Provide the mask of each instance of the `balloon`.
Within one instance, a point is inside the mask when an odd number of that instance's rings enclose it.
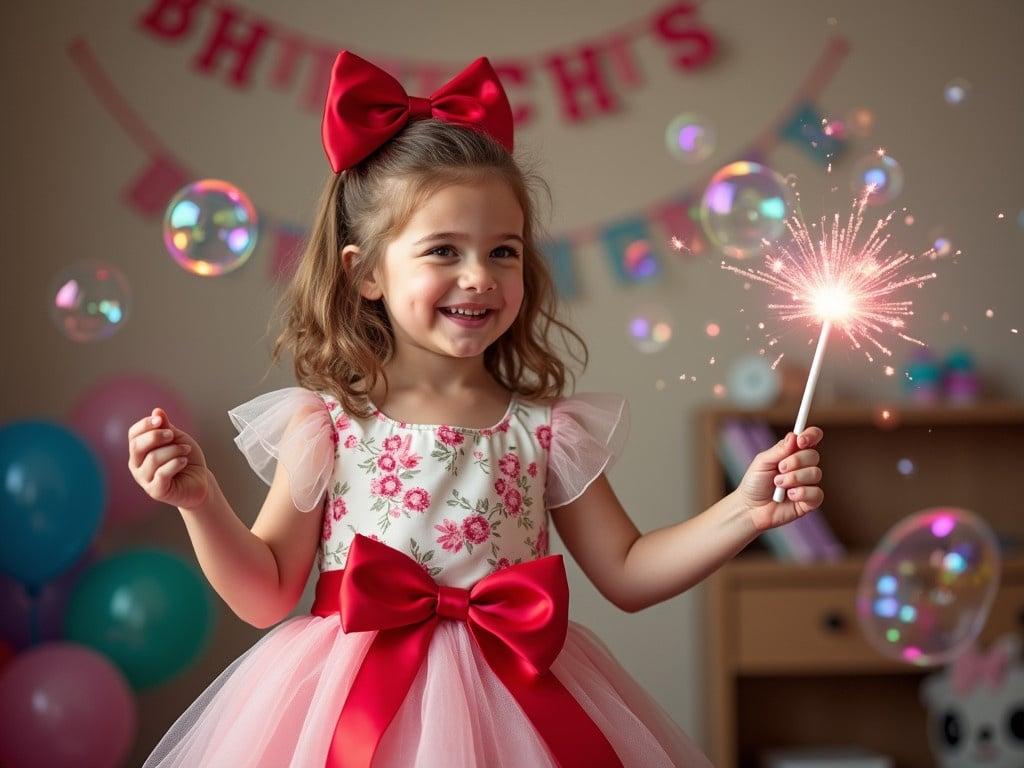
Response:
[[[63,639],[64,614],[71,593],[82,575],[94,558],[93,553],[89,552],[67,571],[36,590],[34,596],[22,584],[4,574],[0,574],[0,640],[8,642],[14,649],[20,649],[46,641]],[[33,638],[33,610],[36,624]]]
[[[173,553],[157,549],[136,549],[119,553],[95,564],[85,573],[71,597],[66,614],[65,633],[67,638],[97,650],[116,663],[136,689],[152,686],[173,677],[190,664],[206,644],[212,627],[214,613],[212,600],[204,579],[197,569]]]
[[[858,619],[868,641],[884,655],[920,666],[940,664],[953,659],[978,636],[986,620],[998,587],[1000,571],[1000,557],[995,536],[983,520],[966,510],[954,508],[930,508],[906,518],[886,533],[866,564],[861,577],[856,599]]]
[[[12,645],[0,640],[0,673],[1,673],[10,660],[14,658],[16,652]]]
[[[107,525],[137,522],[153,515],[161,505],[151,499],[133,478],[128,468],[128,431],[132,424],[149,415],[156,406],[163,408],[174,425],[193,435],[193,428],[190,410],[170,386],[150,376],[126,374],[100,381],[79,397],[68,415],[67,423],[96,453],[104,470],[110,493],[107,515]]]
[[[136,737],[137,709],[134,695],[117,668],[95,651],[62,641],[43,645],[20,653],[0,671],[0,763],[7,768],[118,768],[123,765]]]
[[[4,479],[0,493],[0,569],[30,588],[38,587],[67,570],[88,548],[100,528],[106,497],[105,485],[101,468],[84,442],[60,425],[45,421],[19,421],[0,428],[0,476]]]

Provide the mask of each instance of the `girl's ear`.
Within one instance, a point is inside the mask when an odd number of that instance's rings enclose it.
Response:
[[[383,295],[383,291],[382,287],[379,283],[375,269],[372,275],[357,286],[360,295],[369,300],[375,300],[380,299]],[[348,275],[352,275],[353,262],[358,259],[362,255],[358,246],[352,245],[346,245],[343,249],[340,255],[343,263],[344,272]]]

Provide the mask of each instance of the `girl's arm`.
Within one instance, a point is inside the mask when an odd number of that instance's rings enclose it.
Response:
[[[269,627],[283,619],[294,607],[300,598],[311,570],[321,529],[321,517],[316,511],[302,512],[295,507],[290,491],[287,471],[279,461],[268,495],[251,530],[247,528],[230,506],[212,473],[208,469],[209,492],[205,501],[194,509],[179,508],[203,572],[213,588],[240,619],[258,628]]]
[[[600,475],[576,501],[551,510],[552,520],[565,546],[600,592],[616,606],[627,612],[635,612],[682,593],[714,572],[765,530],[787,522],[821,505],[823,494],[814,484],[821,480],[817,451],[809,448],[821,440],[822,431],[812,426],[800,435],[799,447],[792,433],[754,459],[740,487],[697,516],[642,535],[622,507],[604,474]],[[775,487],[773,479],[780,471],[791,500],[777,505],[770,500]]]

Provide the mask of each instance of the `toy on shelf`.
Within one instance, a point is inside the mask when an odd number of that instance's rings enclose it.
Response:
[[[968,351],[964,349],[957,349],[950,352],[945,361],[944,388],[946,397],[949,402],[956,404],[969,404],[977,401],[981,391],[981,384],[974,360]]]
[[[1020,637],[1009,633],[993,644],[987,654],[980,653],[973,647],[969,648],[944,670],[926,677],[921,686],[921,698],[928,711],[928,732],[929,742],[939,768],[972,768],[983,765],[987,768],[1020,768],[1024,763],[1024,667],[1020,659]]]
[[[942,394],[942,369],[941,364],[931,351],[926,348],[921,348],[912,355],[906,370],[907,375],[904,381],[904,387],[911,401],[923,405],[930,405],[938,402]]]

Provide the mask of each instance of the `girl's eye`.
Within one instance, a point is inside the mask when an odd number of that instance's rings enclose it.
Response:
[[[429,250],[427,254],[445,257],[453,255],[453,249],[449,246],[440,246]],[[514,248],[507,246],[499,246],[494,252],[507,251],[507,255],[502,258],[509,258],[513,259],[519,257],[519,252]]]

